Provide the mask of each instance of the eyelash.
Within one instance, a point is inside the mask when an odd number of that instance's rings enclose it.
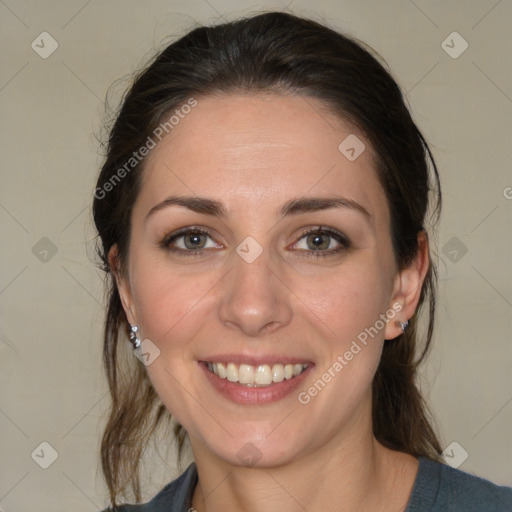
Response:
[[[174,248],[169,245],[185,235],[189,233],[193,233],[202,234],[207,236],[211,238],[210,233],[206,230],[202,228],[194,226],[188,226],[168,235],[163,239],[161,243],[161,247],[171,252],[176,253],[180,255],[187,256],[204,255],[208,249],[198,249],[192,250],[188,249]]]
[[[340,245],[334,249],[313,251],[314,250],[299,250],[304,252],[307,257],[312,257],[316,258],[321,257],[333,256],[347,249],[351,246],[349,239],[345,235],[338,231],[331,228],[325,228],[321,226],[317,226],[306,231],[301,234],[298,240],[299,241],[311,234],[327,235],[337,241]]]
[[[300,249],[299,251],[305,253],[307,257],[312,257],[317,258],[322,257],[333,256],[351,247],[351,244],[348,238],[340,232],[331,228],[325,228],[321,226],[317,226],[306,231],[301,234],[296,243],[311,234],[327,235],[336,240],[341,245],[334,249],[313,251],[314,250],[304,250]],[[188,226],[168,235],[158,244],[164,249],[183,256],[201,256],[211,249],[184,249],[171,247],[171,244],[180,238],[189,233],[203,234],[211,238],[210,232],[200,227],[192,226]]]

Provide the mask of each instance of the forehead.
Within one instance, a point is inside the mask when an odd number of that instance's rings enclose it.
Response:
[[[197,105],[179,119],[172,130],[151,152],[146,161],[142,183],[141,202],[150,208],[151,204],[162,200],[170,193],[205,196],[222,201],[234,212],[252,207],[273,208],[294,196],[340,194],[362,203],[373,214],[379,206],[386,208],[384,194],[376,175],[373,151],[369,143],[344,120],[330,111],[322,101],[312,97],[258,93],[260,94],[228,94],[197,98]],[[357,152],[365,148],[357,158],[351,160],[339,149],[344,140],[351,141]]]

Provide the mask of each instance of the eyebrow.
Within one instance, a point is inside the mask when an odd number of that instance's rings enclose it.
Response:
[[[281,207],[280,214],[284,216],[317,211],[333,208],[347,208],[363,214],[369,221],[372,217],[369,211],[356,201],[346,198],[335,196],[329,197],[300,197],[288,201]],[[219,217],[227,217],[227,211],[224,205],[219,201],[197,196],[193,197],[189,196],[170,196],[150,209],[146,216],[146,220],[155,213],[173,205],[185,207],[197,213]]]

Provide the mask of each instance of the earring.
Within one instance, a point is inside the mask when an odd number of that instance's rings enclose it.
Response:
[[[404,321],[406,322],[397,321],[396,324],[400,326],[404,333],[409,324],[409,320]]]
[[[130,335],[130,341],[133,345],[135,349],[139,348],[141,345],[141,340],[137,337],[138,328],[139,327],[130,325],[130,332],[129,337]]]

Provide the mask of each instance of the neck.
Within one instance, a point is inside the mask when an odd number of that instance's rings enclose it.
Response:
[[[243,510],[249,512],[262,512],[270,510],[313,510],[354,512],[362,510],[383,511],[391,510],[398,511],[405,510],[417,471],[418,463],[412,456],[389,450],[376,441],[370,429],[343,436],[343,441],[338,438],[312,452],[283,465],[268,467],[252,467],[234,466],[223,460],[210,456],[203,449],[194,450],[199,479],[193,498],[193,508],[199,512],[213,512],[229,510]]]

